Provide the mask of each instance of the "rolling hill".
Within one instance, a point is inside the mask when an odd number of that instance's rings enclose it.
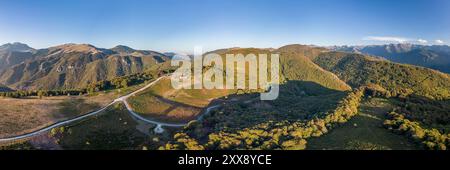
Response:
[[[329,52],[327,53],[323,53],[314,59],[314,62],[323,68],[334,73],[342,80],[353,87],[357,87],[370,84],[377,84],[390,91],[395,95],[399,94],[406,95],[418,95],[434,99],[450,99],[450,79],[449,75],[441,72],[426,68],[403,64],[399,64],[381,59],[354,53],[334,52]]]
[[[223,57],[227,54],[242,54],[246,55],[250,53],[257,54],[271,54],[273,53],[281,55],[280,56],[281,81],[309,81],[317,83],[323,86],[331,89],[343,91],[352,89],[346,83],[342,81],[336,76],[332,73],[328,71],[321,68],[317,65],[311,60],[319,54],[327,50],[323,48],[317,48],[308,46],[300,45],[290,45],[275,49],[269,49],[247,48],[234,48],[217,50],[212,52],[219,54]]]
[[[280,88],[280,96],[277,100],[263,104],[269,107],[273,107],[272,111],[281,114],[285,111],[305,109],[307,107],[297,108],[301,101],[293,102],[294,99],[302,100],[307,96],[313,96],[330,95],[335,94],[335,100],[342,98],[342,92],[349,91],[366,85],[376,84],[390,91],[393,96],[401,95],[405,96],[412,95],[416,95],[426,97],[433,99],[448,99],[450,96],[450,80],[447,74],[425,68],[391,62],[383,59],[354,53],[336,52],[330,51],[324,48],[301,45],[288,45],[277,49],[238,48],[222,49],[210,52],[219,54],[224,58],[225,54],[269,54],[273,53],[280,54],[280,71],[282,79],[282,84]],[[236,91],[229,91],[225,93],[214,90],[180,90],[170,89],[170,81],[160,81],[156,87],[165,87],[157,90],[148,90],[138,95],[133,101],[138,104],[134,107],[144,114],[153,112],[154,108],[151,103],[155,97],[159,97],[189,105],[202,98],[203,103],[200,107],[207,106],[214,98],[218,98],[236,93]],[[149,107],[148,111],[138,108],[138,105]],[[326,100],[316,101],[318,104]],[[284,109],[277,107],[282,105]],[[198,93],[202,95],[193,95]],[[332,103],[328,101],[324,103]]]
[[[377,103],[374,108],[364,97],[366,93],[359,89],[374,85],[390,92],[389,96],[395,98],[409,98],[418,96],[431,100],[448,100],[450,96],[450,80],[448,74],[422,67],[396,63],[380,58],[354,53],[336,52],[321,48],[298,45],[290,45],[273,50],[249,48],[251,49],[236,48],[219,50],[220,53],[279,53],[281,62],[282,74],[286,81],[280,86],[280,97],[273,101],[261,101],[228,103],[222,108],[210,114],[200,121],[194,121],[174,136],[174,140],[160,149],[271,149],[275,148],[288,149],[303,149],[307,146],[314,150],[324,148],[322,144],[330,143],[339,140],[335,148],[347,148],[348,143],[352,149],[368,149],[411,148],[416,149],[420,148],[406,138],[392,133],[387,129],[383,128],[384,115],[393,108]],[[379,139],[369,135],[355,139],[350,135],[357,136],[370,134],[374,131],[384,139]],[[328,121],[344,125],[336,125],[324,123]],[[406,142],[411,145],[407,147],[400,146]],[[306,145],[307,141],[311,138],[311,145]],[[341,138],[332,137],[335,134],[339,134]],[[351,92],[345,90],[352,88]],[[340,114],[346,115],[338,118]]]
[[[309,81],[317,83],[322,86],[330,89],[344,91],[351,90],[350,86],[343,81],[338,78],[335,74],[324,69],[319,66],[311,61],[318,55],[325,51],[325,49],[306,46],[300,45],[290,45],[279,48],[276,52],[280,54],[280,62],[282,70],[282,75],[288,80],[305,81]]]
[[[282,82],[280,89],[280,97],[277,101],[265,103],[265,105],[272,107],[272,111],[280,114],[284,111],[291,110],[313,110],[318,111],[322,109],[329,109],[330,105],[336,104],[325,99],[323,103],[317,101],[318,97],[311,97],[308,102],[314,102],[315,104],[310,103],[308,107],[301,107],[302,105],[298,103],[292,103],[291,100],[296,99],[304,99],[307,95],[316,96],[327,95],[330,100],[334,99],[336,101],[342,98],[344,91],[350,91],[351,87],[331,72],[321,68],[310,60],[326,49],[299,45],[293,45],[275,49],[239,48],[221,49],[207,53],[216,53],[222,56],[225,63],[225,54],[270,54],[275,53],[280,54],[280,70]],[[201,112],[197,111],[193,114],[187,106],[194,107],[202,109],[216,102],[223,102],[230,98],[235,98],[229,100],[244,100],[245,96],[237,90],[222,90],[214,89],[210,90],[204,89],[184,89],[178,90],[171,88],[171,83],[169,79],[163,79],[154,86],[131,98],[130,102],[133,108],[139,113],[144,116],[152,116],[155,118],[161,118],[168,117],[175,121],[174,116],[185,121],[196,116]],[[172,108],[185,108],[183,113]],[[248,95],[252,91],[244,89]],[[160,113],[167,113],[165,116]],[[243,122],[248,119],[242,119]],[[277,107],[282,105],[285,107]]]

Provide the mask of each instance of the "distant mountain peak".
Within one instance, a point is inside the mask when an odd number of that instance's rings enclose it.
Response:
[[[114,47],[110,50],[120,53],[122,53],[129,54],[135,52],[136,50],[127,46],[123,45],[118,45]]]
[[[385,58],[391,61],[408,64],[416,65],[430,68],[438,70],[443,72],[450,73],[450,46],[446,45],[425,45],[406,43],[400,44],[390,44],[378,45],[356,46],[336,46],[328,48],[335,51],[340,51],[356,53],[378,56]]]
[[[128,46],[124,45],[118,45],[113,48],[116,48],[129,49],[134,50],[134,49]]]
[[[24,44],[19,42],[16,42],[12,43],[8,43],[0,46],[0,51],[15,52],[30,52],[34,51],[34,49],[30,47],[26,44]]]
[[[65,44],[49,48],[51,50],[60,50],[61,52],[68,53],[74,52],[87,53],[99,53],[103,51],[103,50],[96,47],[90,44],[82,44],[68,43],[70,44]]]

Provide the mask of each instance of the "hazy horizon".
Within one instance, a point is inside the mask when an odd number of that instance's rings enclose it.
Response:
[[[274,47],[269,47],[247,46],[240,46],[220,47],[215,49],[205,50],[203,48],[203,52],[207,52],[221,49],[240,48],[252,48],[267,49],[274,48],[272,49],[277,49],[284,46],[297,44],[302,45],[312,46],[319,47],[331,47],[336,46],[340,47],[347,46],[351,47],[352,46],[368,46],[387,45],[408,44],[414,45],[431,46],[450,46],[450,45],[446,44],[431,44],[409,43],[389,43],[369,44],[363,45],[357,44],[345,45],[329,45],[323,46],[312,44],[292,43],[294,44],[285,44],[280,46]],[[151,48],[146,49],[138,48],[125,44],[118,44],[113,46],[107,47],[99,46],[94,44],[88,43],[74,43],[70,42],[59,44],[52,45],[47,47],[36,48],[32,46],[25,42],[8,42],[0,44],[0,46],[8,44],[12,44],[16,43],[25,44],[34,49],[44,49],[61,45],[71,44],[75,44],[79,45],[84,44],[91,45],[97,48],[106,49],[111,49],[117,46],[126,46],[136,50],[149,50],[164,53],[182,53],[191,55],[194,52],[179,52],[175,50],[169,51],[161,51],[155,50]],[[194,49],[195,47],[191,48]]]
[[[450,21],[448,9],[450,2],[441,0],[389,1],[385,0],[377,1],[361,1],[351,0],[335,1],[331,0],[311,1],[284,1],[260,0],[232,1],[218,0],[213,1],[201,0],[195,2],[178,0],[160,1],[140,1],[136,0],[126,1],[115,0],[111,1],[98,0],[92,1],[64,1],[46,0],[37,2],[29,0],[0,1],[0,44],[19,42],[27,44],[34,48],[43,48],[68,43],[88,43],[97,47],[110,48],[119,45],[126,45],[136,49],[149,49],[157,51],[191,53],[195,46],[203,46],[205,51],[233,47],[275,48],[290,44],[301,44],[322,46],[343,45],[376,45],[394,43],[409,43],[425,45],[440,45],[450,43]]]

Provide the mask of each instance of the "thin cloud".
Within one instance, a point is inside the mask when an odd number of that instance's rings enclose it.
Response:
[[[424,39],[418,38],[410,38],[391,36],[368,36],[364,38],[363,39],[363,40],[370,41],[378,41],[392,43],[413,43],[428,44],[429,42],[429,41]],[[439,44],[443,44],[444,42],[440,40],[435,40],[435,43]]]
[[[424,44],[428,43],[428,41],[423,39],[418,39],[417,41],[420,43]]]
[[[404,43],[410,41],[410,39],[402,37],[398,37],[384,36],[370,36],[366,37],[362,40],[375,41],[392,42],[400,43]]]
[[[444,44],[444,41],[437,39],[439,40],[435,40],[435,43],[440,44]]]

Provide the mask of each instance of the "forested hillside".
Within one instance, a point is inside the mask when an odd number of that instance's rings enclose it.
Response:
[[[437,99],[441,100],[450,98],[450,78],[448,74],[443,73],[430,69],[409,65],[395,63],[380,59],[353,53],[333,52],[323,53],[313,60],[313,61],[323,68],[336,74],[341,79],[353,87],[357,87],[371,83],[380,85],[389,91],[390,91],[392,96],[403,95],[410,95],[415,94],[433,99]]]
[[[142,72],[148,70],[157,68],[168,59],[162,54],[149,51],[130,51],[126,52],[120,51],[115,51],[117,48],[111,50],[98,48],[91,45],[83,44],[67,44],[63,45],[39,50],[33,54],[34,60],[26,61],[10,67],[0,74],[0,83],[2,83],[16,89],[45,90],[82,88],[92,83],[113,78]]]

